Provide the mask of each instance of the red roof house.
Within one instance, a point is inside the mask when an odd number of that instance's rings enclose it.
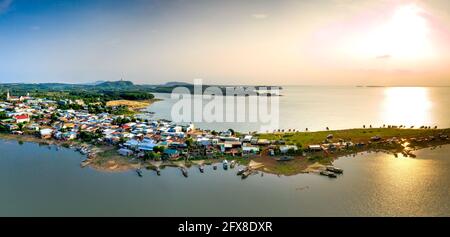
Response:
[[[29,122],[30,120],[29,116],[26,114],[22,114],[24,115],[20,115],[14,116],[14,118],[16,121],[16,123],[20,123]]]

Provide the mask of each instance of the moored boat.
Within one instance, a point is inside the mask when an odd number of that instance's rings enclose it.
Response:
[[[242,175],[246,170],[247,169],[239,168],[237,174],[238,175]]]
[[[85,155],[89,152],[87,148],[82,148],[78,151],[82,154]]]
[[[343,173],[343,169],[338,168],[333,166],[328,166],[327,165],[326,170],[334,173],[341,174]]]
[[[183,175],[183,176],[188,177],[188,172],[186,168],[184,167],[182,167],[180,168]]]
[[[223,169],[227,170],[228,168],[228,162],[229,161],[225,160],[223,162]]]
[[[257,174],[258,172],[257,170],[249,169],[246,170],[242,173],[241,178],[244,179],[248,177],[248,176],[253,174]]]
[[[325,171],[321,171],[320,174],[324,176],[327,176],[331,178],[335,178],[338,176],[334,173],[329,171],[323,170]]]
[[[199,168],[200,172],[203,173],[204,173],[204,165],[200,165]]]
[[[232,170],[235,166],[236,165],[236,161],[234,160],[233,159],[230,163],[230,167]]]
[[[251,171],[249,170],[247,170],[243,172],[241,176],[242,180],[243,179],[247,178],[250,174]]]
[[[142,171],[139,167],[137,170],[136,168],[136,172],[139,177],[140,177],[144,176],[142,175]]]
[[[161,171],[159,167],[157,167],[156,170],[157,175],[160,176]]]

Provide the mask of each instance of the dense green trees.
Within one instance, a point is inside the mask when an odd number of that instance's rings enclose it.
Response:
[[[52,122],[54,122],[58,121],[58,114],[56,113],[52,113],[51,116],[51,118],[50,118]]]
[[[24,95],[29,92],[31,96],[42,98],[46,98],[54,100],[68,99],[73,100],[82,99],[86,104],[98,102],[104,102],[112,100],[118,100],[122,99],[133,100],[142,100],[153,99],[154,95],[150,93],[156,90],[152,87],[141,85],[135,85],[131,82],[127,81],[117,81],[113,82],[106,82],[95,85],[71,84],[52,83],[30,84],[0,84],[0,98],[6,98],[6,91],[9,90],[14,95]]]
[[[86,142],[90,142],[101,137],[101,134],[97,133],[94,133],[85,131],[81,131],[79,134],[79,138],[83,141]]]
[[[127,115],[132,114],[132,111],[129,110],[127,106],[120,105],[113,108],[111,107],[107,107],[106,109],[108,113],[115,115]]]
[[[192,138],[188,138],[188,140],[187,138],[185,142],[187,146],[189,148],[193,146],[194,146],[194,140]]]
[[[9,129],[5,126],[1,124],[0,125],[0,132],[9,132]]]
[[[75,103],[71,103],[73,104],[58,104],[58,109],[67,110],[71,109],[75,110],[79,110],[83,109],[83,106]]]
[[[18,128],[19,131],[23,131],[23,126],[24,128],[25,123],[19,123],[17,124]]]
[[[160,153],[156,153],[151,151],[150,152],[146,152],[144,155],[143,159],[146,160],[150,159],[151,160],[159,160],[161,159],[161,155]]]
[[[6,113],[7,112],[2,111],[1,113],[0,111],[0,120],[3,119],[7,119],[8,117]]]
[[[71,91],[68,94],[67,98],[78,99],[83,99],[86,103],[103,102],[114,100],[118,100],[122,99],[129,100],[142,100],[153,99],[154,95],[148,92],[141,90],[134,91],[112,90],[98,90],[92,89],[94,90]]]
[[[113,126],[114,125],[116,125],[120,126],[124,124],[128,123],[132,121],[130,118],[126,117],[122,118],[120,117],[116,118],[112,121]]]
[[[154,146],[153,149],[154,153],[155,152],[163,153],[165,149],[163,146]]]

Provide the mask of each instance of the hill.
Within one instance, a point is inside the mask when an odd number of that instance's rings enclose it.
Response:
[[[168,87],[179,86],[189,86],[193,85],[191,83],[181,82],[168,82],[162,85]]]
[[[125,81],[121,80],[119,81],[108,81],[100,83],[96,85],[93,85],[97,88],[102,88],[119,89],[124,89],[131,88],[135,86],[132,81]]]

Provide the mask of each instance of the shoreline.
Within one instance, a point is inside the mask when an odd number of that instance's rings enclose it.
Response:
[[[88,158],[81,163],[81,167],[89,166],[94,169],[101,172],[124,172],[136,169],[143,168],[156,170],[157,167],[185,167],[216,164],[226,160],[235,160],[238,165],[250,166],[248,165],[253,162],[264,165],[254,170],[277,175],[289,176],[304,173],[317,173],[325,169],[326,165],[332,165],[334,161],[342,157],[354,155],[366,152],[382,152],[390,154],[394,157],[402,156],[415,158],[414,152],[418,150],[450,144],[448,137],[450,129],[439,129],[433,130],[413,129],[414,131],[404,129],[409,136],[397,137],[395,143],[390,142],[391,137],[384,138],[383,142],[373,143],[369,142],[366,146],[344,150],[333,151],[329,152],[322,151],[318,152],[309,152],[298,155],[292,155],[293,160],[285,161],[277,161],[276,158],[281,156],[270,156],[265,154],[253,155],[245,157],[232,157],[224,156],[219,158],[179,160],[166,160],[162,161],[148,160],[144,161],[136,157],[128,157],[119,155],[115,146],[109,145],[88,144],[77,140],[64,141],[52,139],[42,139],[32,135],[19,135],[0,133],[0,140],[15,140],[19,142],[30,142],[39,144],[54,145],[60,146],[68,148],[72,148],[89,147]],[[306,132],[296,132],[297,135],[332,133],[338,134],[350,130],[336,130],[334,131]],[[271,133],[269,134],[259,134],[263,137],[268,135],[285,137],[293,136],[292,133]],[[437,139],[432,135],[427,134],[441,134],[446,136],[445,139]],[[357,137],[352,139],[359,142],[365,141]],[[420,142],[413,138],[420,136],[422,136]]]

